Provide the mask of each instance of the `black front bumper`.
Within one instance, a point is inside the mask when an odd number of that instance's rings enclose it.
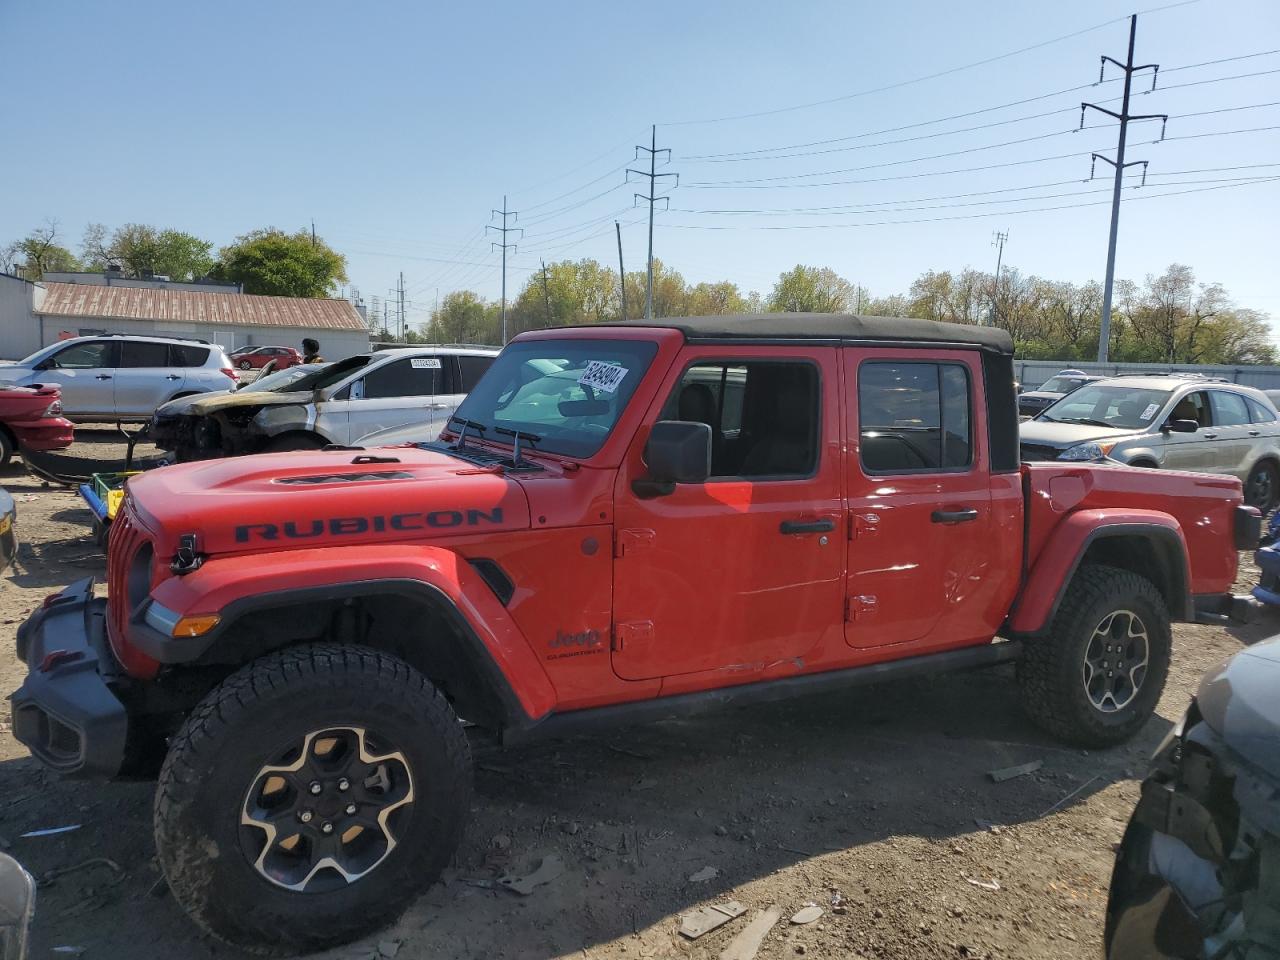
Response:
[[[124,762],[129,722],[124,705],[110,686],[123,675],[108,643],[105,628],[106,600],[93,598],[93,577],[73,583],[39,609],[17,630],[17,653],[29,668],[24,683],[11,697],[14,736],[40,761],[60,773],[107,779],[119,773]]]

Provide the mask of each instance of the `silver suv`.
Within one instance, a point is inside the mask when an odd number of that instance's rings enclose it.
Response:
[[[106,335],[68,339],[44,348],[16,363],[0,364],[0,381],[23,385],[38,383],[60,386],[65,416],[76,421],[93,419],[146,421],[158,406],[174,398],[206,393],[228,393],[235,389],[238,376],[221,346],[190,340],[138,336]]]
[[[1067,395],[1032,420],[1021,423],[1021,452],[1023,461],[1086,461],[1106,458],[1134,466],[1234,475],[1244,483],[1245,502],[1266,511],[1280,503],[1280,414],[1263,391],[1202,377],[1161,375],[1116,377],[1087,384]]]

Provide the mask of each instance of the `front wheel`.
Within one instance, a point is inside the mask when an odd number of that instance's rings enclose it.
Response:
[[[239,369],[246,371],[252,369],[252,363],[248,360],[242,360],[239,364]]]
[[[1164,599],[1151,581],[1130,571],[1099,564],[1085,564],[1076,572],[1054,617],[1047,636],[1025,641],[1017,673],[1024,709],[1038,725],[1059,738],[1084,746],[1101,747],[1121,743],[1135,734],[1151,716],[1163,690],[1171,658],[1171,626]]]
[[[1243,490],[1245,503],[1256,508],[1265,515],[1275,506],[1280,496],[1280,474],[1272,462],[1261,462],[1255,465],[1245,481]]]
[[[314,950],[359,938],[393,921],[422,889],[435,880],[454,853],[464,828],[470,791],[470,753],[461,725],[441,693],[403,660],[371,649],[316,643],[284,650],[249,664],[215,688],[193,712],[173,740],[160,775],[154,813],[157,857],[174,896],[197,924],[228,943],[259,952],[285,953]]]

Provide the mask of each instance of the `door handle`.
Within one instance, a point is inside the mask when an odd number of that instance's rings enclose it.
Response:
[[[1203,434],[1204,439],[1210,440],[1218,438],[1219,434],[1215,432],[1207,432]]]
[[[107,380],[111,379],[111,375],[102,374],[98,374],[100,375],[96,375],[95,379],[100,380]]]
[[[966,522],[978,519],[979,511],[975,508],[966,508],[952,511],[941,510],[933,511],[930,518],[932,522],[945,524]]]
[[[165,379],[170,381],[180,379],[179,375],[170,374],[165,377]]]
[[[817,520],[792,520],[780,522],[780,532],[784,534],[822,533],[835,531],[835,522],[830,519],[819,519]]]
[[[1249,436],[1254,437],[1260,436],[1260,431],[1256,430],[1249,430],[1248,433]]]

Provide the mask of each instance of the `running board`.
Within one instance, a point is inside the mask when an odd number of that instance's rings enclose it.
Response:
[[[687,717],[728,707],[772,702],[887,681],[994,665],[1019,659],[1022,642],[1013,640],[839,670],[808,674],[602,707],[552,714],[527,726],[504,731],[502,741],[508,746],[536,740],[570,737],[591,732],[606,726],[647,723]]]

